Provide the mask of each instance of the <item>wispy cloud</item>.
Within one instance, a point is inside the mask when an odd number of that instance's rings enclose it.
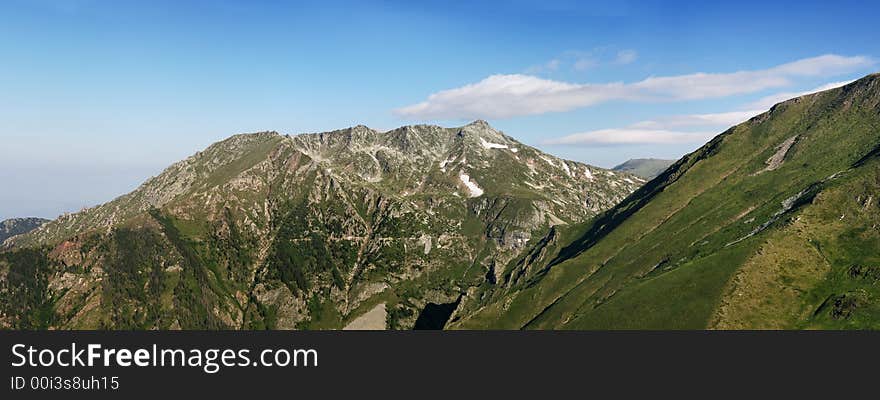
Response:
[[[749,104],[746,107],[755,109],[766,110],[779,102],[809,94],[823,91],[839,87],[853,82],[855,80],[850,80],[846,81],[833,82],[802,92],[782,92],[767,96]]]
[[[598,65],[600,63],[595,59],[589,56],[585,56],[577,59],[572,63],[572,68],[577,71],[585,71]]]
[[[573,134],[544,141],[543,144],[550,145],[613,145],[636,144],[660,144],[704,142],[714,134],[707,132],[685,132],[656,129],[641,129],[630,127],[615,129],[605,129]]]
[[[585,146],[608,145],[648,144],[703,143],[717,134],[717,130],[705,128],[726,127],[738,124],[762,112],[754,110],[718,113],[678,115],[637,122],[622,128],[603,129],[577,133],[543,141],[544,145],[578,145]],[[703,128],[695,132],[684,129]]]
[[[559,58],[555,58],[550,60],[543,64],[530,67],[526,69],[526,72],[532,74],[538,74],[546,72],[553,72],[558,70],[562,62]]]
[[[676,115],[638,122],[621,128],[604,129],[572,134],[543,141],[544,145],[580,145],[584,146],[638,144],[704,143],[723,129],[736,125],[764,112],[776,103],[796,97],[840,87],[853,81],[839,81],[822,85],[813,89],[801,92],[787,92],[775,94],[746,105],[741,111],[714,113]],[[685,131],[681,129],[701,128],[699,132]]]
[[[653,120],[643,121],[630,125],[635,128],[646,129],[665,129],[686,127],[709,126],[731,126],[747,120],[764,111],[759,109],[754,110],[736,111],[717,113],[698,114],[676,115],[667,117],[663,117]]]
[[[524,73],[531,74],[546,74],[569,68],[574,71],[582,72],[594,68],[601,66],[616,66],[630,64],[634,62],[638,59],[638,52],[631,49],[623,49],[616,52],[616,54],[610,54],[610,46],[604,46],[595,48],[589,51],[575,50],[566,51],[550,60],[542,64],[532,66],[526,69]]]
[[[502,75],[492,75],[476,83],[431,94],[425,101],[393,110],[395,115],[409,119],[448,119],[507,118],[519,116],[568,111],[615,100],[652,102],[690,100],[723,97],[740,94],[754,93],[763,90],[788,86],[795,78],[830,76],[850,72],[873,65],[875,61],[864,56],[823,55],[816,57],[804,59],[762,70],[741,71],[730,73],[700,73],[663,77],[652,77],[633,83],[569,83],[520,74]]]
[[[622,50],[617,53],[614,63],[620,65],[629,64],[635,61],[638,57],[638,53],[634,50]]]

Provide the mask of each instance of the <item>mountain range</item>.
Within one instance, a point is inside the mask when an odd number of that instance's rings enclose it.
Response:
[[[413,328],[428,305],[454,303],[480,284],[506,279],[504,268],[536,243],[555,240],[557,227],[581,222],[617,204],[645,182],[636,176],[560,159],[520,143],[480,120],[459,128],[418,125],[380,132],[361,126],[330,132],[289,136],[270,132],[236,135],[173,165],[132,192],[108,203],[63,217],[4,242],[8,250],[0,255],[0,323],[16,328],[207,329],[306,329],[341,328],[349,325],[373,328]]]
[[[631,174],[560,159],[523,144],[479,121],[454,129],[420,124],[382,132],[359,126],[331,132],[290,136],[269,132],[234,136],[172,166],[133,192],[98,207],[71,214],[6,240],[0,256],[0,328],[202,329],[860,329],[880,327],[880,75],[874,74],[841,87],[788,100],[722,133],[647,181]]]

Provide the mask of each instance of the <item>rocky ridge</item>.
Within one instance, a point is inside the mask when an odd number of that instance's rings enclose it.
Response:
[[[173,165],[132,192],[108,203],[61,218],[6,243],[8,250],[0,255],[0,273],[23,269],[41,300],[19,310],[5,309],[6,325],[38,324],[60,328],[298,328],[307,329],[340,328],[381,303],[385,304],[388,328],[411,328],[425,304],[452,302],[477,285],[502,281],[515,259],[533,244],[542,241],[558,227],[579,223],[618,203],[644,182],[641,178],[555,157],[522,144],[480,120],[456,129],[418,124],[380,133],[363,125],[331,132],[287,136],[272,132],[236,135]],[[10,285],[0,291],[8,299],[21,295]]]

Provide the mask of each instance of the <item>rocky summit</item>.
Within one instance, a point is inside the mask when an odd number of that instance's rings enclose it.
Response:
[[[132,192],[100,206],[70,214],[6,241],[0,257],[0,328],[111,329],[283,329],[444,327],[449,319],[461,319],[463,310],[477,310],[496,289],[503,292],[543,274],[530,260],[566,238],[565,233],[623,200],[645,182],[641,178],[551,156],[517,141],[480,120],[459,128],[419,125],[381,132],[360,126],[329,132],[291,136],[270,132],[235,135],[173,165]]]

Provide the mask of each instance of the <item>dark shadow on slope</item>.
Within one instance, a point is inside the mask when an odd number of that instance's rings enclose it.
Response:
[[[459,296],[455,302],[437,304],[428,302],[419,315],[415,323],[414,330],[442,330],[450,318],[452,314],[461,302],[462,296]]]
[[[856,168],[860,167],[866,163],[873,158],[880,156],[880,144],[878,144],[870,151],[858,160],[852,164],[851,168]]]
[[[731,128],[714,138],[698,150],[684,157],[672,165],[659,175],[635,191],[619,204],[594,218],[588,229],[579,239],[564,247],[554,259],[550,261],[543,272],[565,260],[575,257],[591,247],[631,216],[647,204],[656,196],[681,177],[695,164],[714,155],[726,136],[733,132],[735,128]]]

